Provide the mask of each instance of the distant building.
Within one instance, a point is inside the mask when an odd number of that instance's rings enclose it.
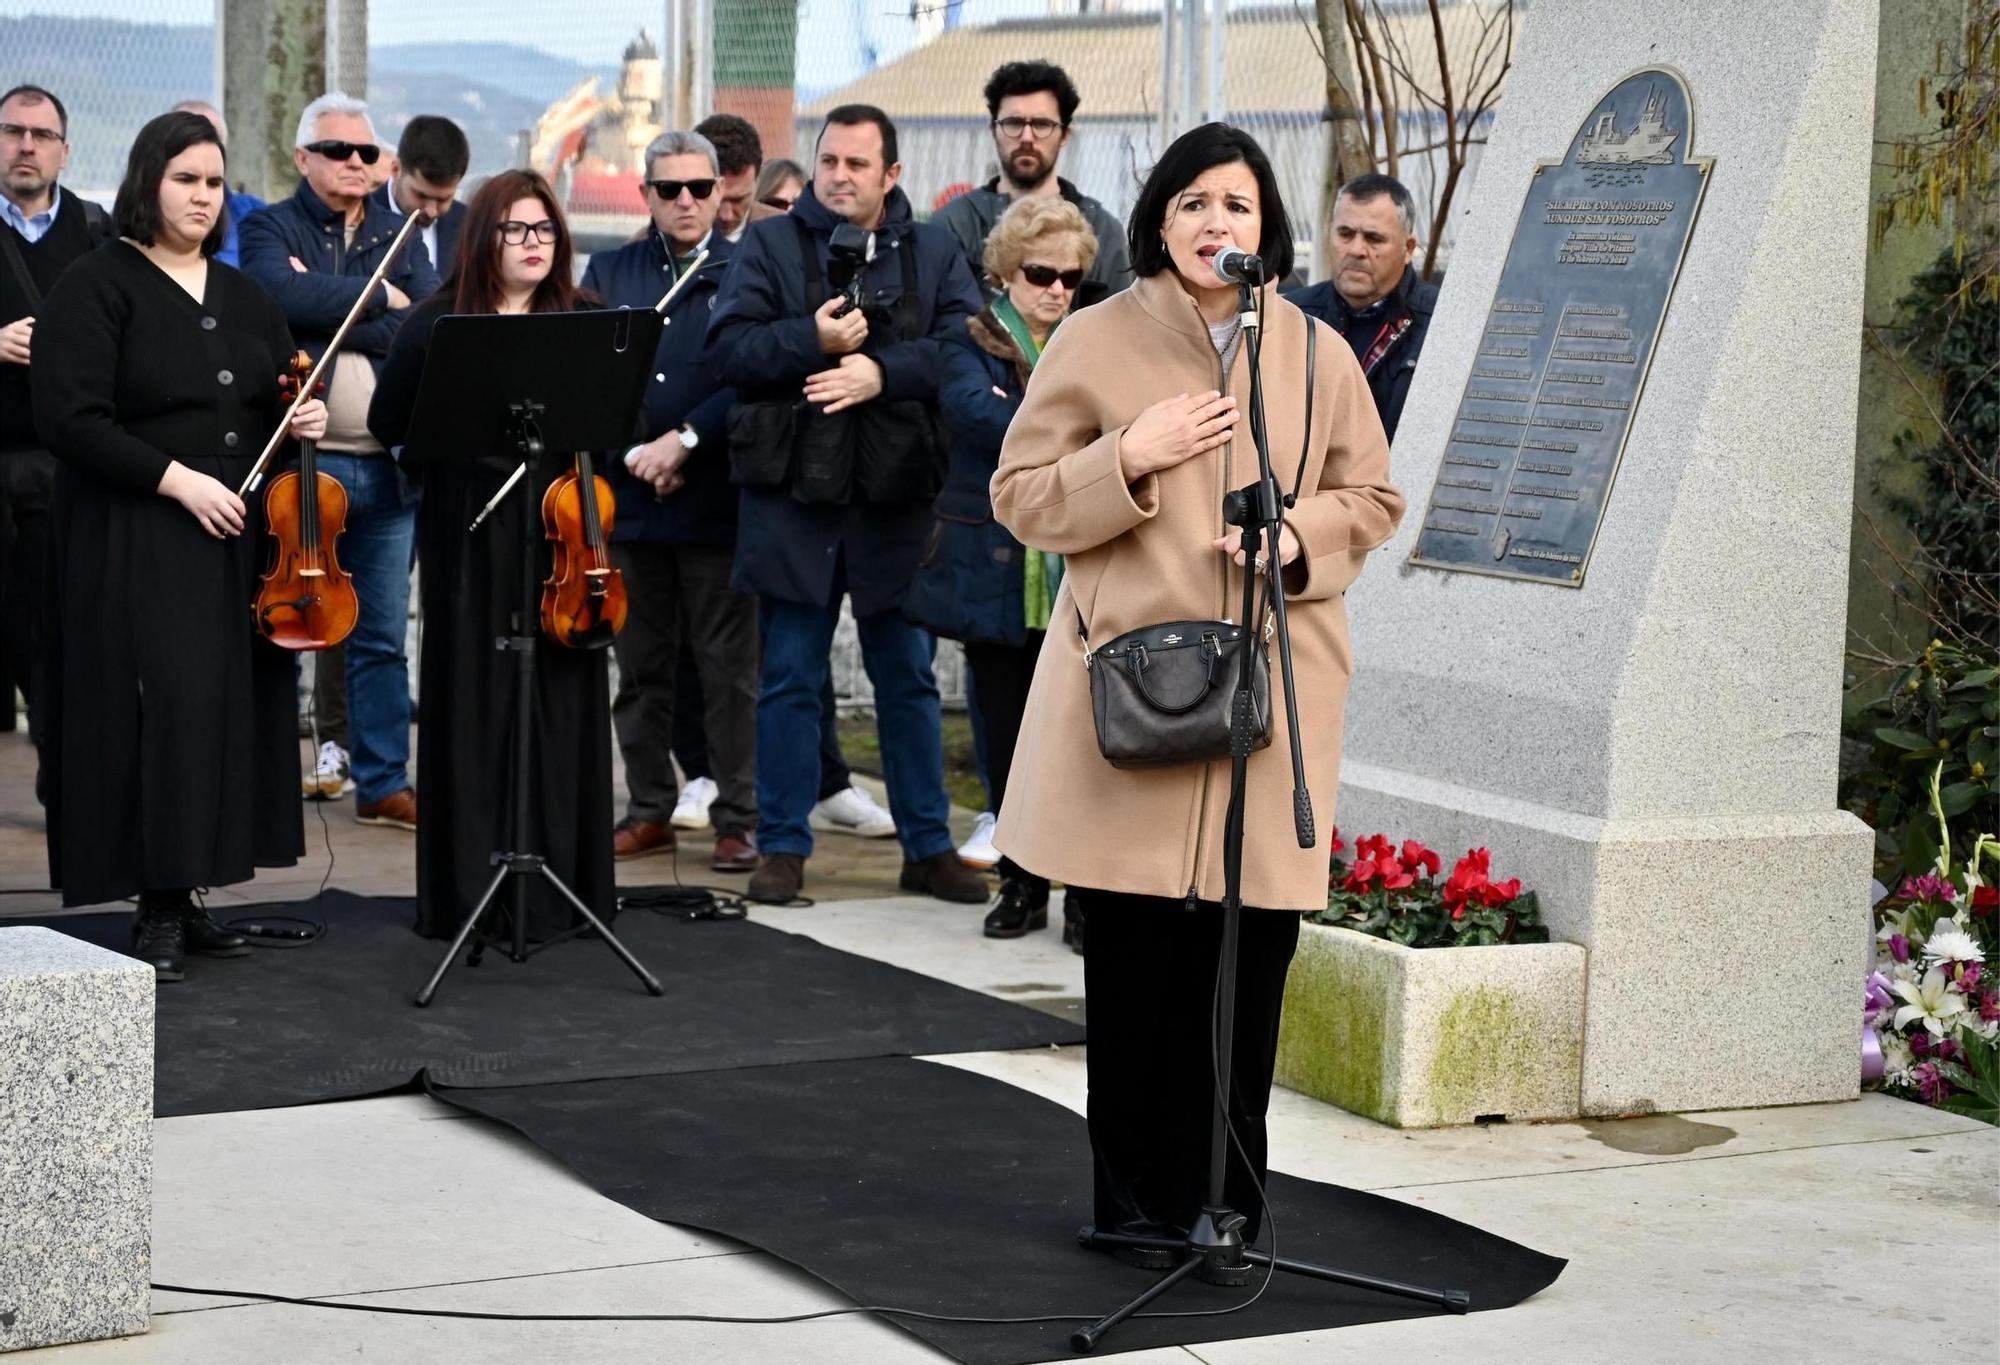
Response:
[[[615,92],[602,94],[598,77],[585,78],[543,113],[530,136],[529,164],[549,177],[564,200],[575,234],[584,241],[625,240],[643,225],[647,212],[639,184],[644,172],[644,149],[662,129],[663,70],[659,52],[643,29],[624,51]]]

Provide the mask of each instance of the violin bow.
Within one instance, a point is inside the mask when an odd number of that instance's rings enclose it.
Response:
[[[237,491],[238,497],[245,497],[257,488],[275,451],[289,435],[289,425],[298,408],[308,399],[337,354],[341,343],[393,266],[412,233],[424,221],[421,214],[411,213],[391,243],[385,255],[309,375],[300,385],[298,394],[288,407],[260,456]]]
[[[676,279],[652,310],[664,316],[673,299],[702,267],[711,254],[707,247],[703,247],[686,269]],[[527,472],[525,461],[515,469],[469,525],[468,532],[476,531]]]

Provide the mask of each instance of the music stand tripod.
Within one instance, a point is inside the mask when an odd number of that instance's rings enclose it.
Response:
[[[513,449],[522,463],[499,496],[521,483],[523,500],[542,485],[536,474],[549,447],[587,450],[617,446],[629,438],[663,321],[651,312],[618,312],[440,318],[433,335],[408,444],[431,458],[490,459],[496,450]],[[462,946],[474,941],[466,965],[478,967],[488,944],[502,944],[517,964],[558,943],[594,931],[656,998],[665,989],[537,852],[533,852],[533,717],[539,630],[540,520],[530,513],[519,517],[519,601],[508,633],[495,640],[495,650],[512,655],[516,684],[513,706],[509,845],[492,853],[493,875],[413,1003],[427,1007]],[[526,939],[530,879],[545,881],[584,922],[530,947]],[[505,940],[488,934],[482,924],[493,911],[509,916],[511,932]],[[499,894],[504,884],[509,893],[503,908]]]
[[[1461,1315],[1470,1308],[1469,1293],[1457,1289],[1443,1290],[1272,1255],[1246,1246],[1240,1233],[1247,1217],[1227,1204],[1225,1189],[1230,1137],[1226,1104],[1230,1091],[1236,1001],[1247,764],[1254,736],[1251,648],[1240,653],[1231,714],[1231,785],[1224,832],[1224,899],[1214,1023],[1215,1072],[1207,1201],[1187,1238],[1159,1238],[1103,1232],[1088,1224],[1078,1232],[1079,1243],[1090,1248],[1126,1248],[1183,1255],[1181,1263],[1135,1298],[1070,1336],[1073,1350],[1090,1352],[1108,1331],[1193,1274],[1214,1285],[1247,1285],[1254,1267],[1363,1288],[1429,1303]],[[1261,315],[1249,282],[1240,285],[1240,318],[1250,372],[1249,423],[1259,467],[1258,482],[1225,495],[1224,520],[1241,528],[1246,567],[1242,620],[1250,630],[1257,621],[1260,573],[1253,571],[1264,543],[1279,547],[1283,509],[1292,505],[1296,496],[1282,496],[1273,474],[1265,428],[1261,382]],[[1311,848],[1315,841],[1313,811],[1306,786],[1287,617],[1279,570],[1272,570],[1269,598],[1279,656],[1294,781],[1294,822],[1299,847]],[[1262,268],[1251,266],[1260,284]]]

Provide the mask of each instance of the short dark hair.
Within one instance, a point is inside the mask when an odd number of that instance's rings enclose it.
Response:
[[[747,170],[756,171],[763,163],[763,150],[760,137],[754,126],[742,117],[730,114],[715,114],[696,124],[693,130],[713,143],[719,161],[718,174],[731,175]]]
[[[399,138],[396,155],[403,168],[417,172],[436,185],[452,184],[462,179],[469,168],[470,148],[466,134],[450,119],[435,115],[418,115],[409,120]]]
[[[1266,268],[1266,278],[1276,281],[1288,278],[1293,268],[1293,233],[1273,168],[1263,149],[1249,133],[1225,123],[1213,122],[1194,128],[1177,139],[1152,168],[1131,211],[1128,226],[1128,247],[1136,276],[1150,276],[1169,268],[1171,262],[1161,234],[1168,208],[1176,196],[1203,173],[1217,166],[1239,163],[1247,165],[1258,182],[1262,227],[1258,253]]]
[[[159,197],[167,164],[193,146],[211,144],[227,159],[219,133],[209,118],[186,111],[172,111],[153,118],[141,128],[130,149],[126,171],[115,198],[112,215],[118,234],[140,243],[153,246],[160,231]],[[213,257],[221,248],[228,232],[226,199],[220,202],[216,220],[200,246],[203,257]]]
[[[20,84],[0,95],[0,106],[18,97],[27,97],[29,103],[47,102],[53,105],[58,117],[61,134],[66,141],[67,135],[67,111],[61,100],[52,92],[41,86],[32,84]]]
[[[828,126],[834,125],[849,126],[872,123],[880,130],[884,167],[895,165],[899,160],[896,128],[888,114],[877,106],[856,103],[838,106],[827,113],[815,142],[815,151]]]
[[[1407,187],[1399,180],[1387,174],[1371,172],[1354,177],[1341,185],[1336,195],[1336,201],[1343,196],[1362,204],[1386,195],[1395,207],[1405,234],[1414,236],[1416,226],[1414,201]]]
[[[1048,91],[1056,97],[1063,127],[1069,126],[1080,103],[1080,96],[1073,83],[1062,68],[1046,61],[1017,61],[1004,64],[993,72],[983,91],[990,118],[997,118],[1000,101],[1006,97]]]

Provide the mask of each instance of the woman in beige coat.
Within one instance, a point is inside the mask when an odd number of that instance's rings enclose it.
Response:
[[[1218,280],[1209,260],[1229,245],[1260,254],[1274,280],[1290,272],[1292,234],[1267,157],[1247,133],[1213,123],[1182,136],[1154,168],[1133,210],[1128,234],[1137,282],[1128,290],[1075,315],[1053,336],[1008,432],[992,487],[995,515],[1028,547],[1065,554],[1067,569],[1032,685],[995,843],[1013,862],[1074,889],[1084,913],[1096,1226],[1101,1230],[1167,1237],[1186,1233],[1206,1198],[1212,1070],[1210,1025],[1223,896],[1222,832],[1230,785],[1228,760],[1138,770],[1112,768],[1097,748],[1079,621],[1092,647],[1155,622],[1240,615],[1244,567],[1238,534],[1221,521],[1222,497],[1258,475],[1247,419],[1248,358],[1237,331],[1238,290]],[[1352,666],[1342,593],[1399,522],[1405,503],[1388,481],[1388,447],[1359,367],[1345,341],[1264,288],[1263,384],[1271,460],[1288,492],[1305,449],[1304,483],[1279,545],[1293,646],[1307,778],[1320,844],[1296,847],[1282,689],[1272,686],[1271,745],[1249,761],[1239,984],[1230,1113],[1250,1165],[1231,1152],[1227,1198],[1258,1229],[1266,1148],[1264,1125],[1284,983],[1302,912],[1325,904],[1344,698]],[[1307,328],[1319,328],[1314,380],[1306,394]]]

